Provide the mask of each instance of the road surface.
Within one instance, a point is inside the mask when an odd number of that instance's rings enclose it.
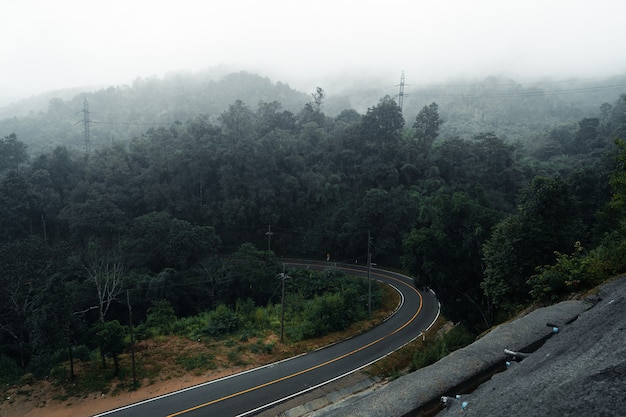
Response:
[[[431,326],[439,315],[439,305],[433,293],[417,291],[409,277],[393,272],[372,268],[371,278],[389,284],[401,294],[401,302],[396,312],[381,324],[363,334],[304,355],[299,356],[144,401],[97,415],[111,417],[149,416],[153,417],[250,416],[274,405],[340,378],[365,367],[410,342]],[[367,277],[367,269],[361,266],[323,262],[287,261],[287,266],[316,269],[338,268],[351,275]]]

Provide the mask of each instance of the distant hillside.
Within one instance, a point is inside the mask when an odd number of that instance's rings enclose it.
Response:
[[[145,133],[148,129],[194,118],[206,114],[212,122],[234,102],[239,99],[254,112],[260,101],[281,103],[282,109],[297,114],[311,98],[311,92],[300,92],[279,81],[274,83],[267,77],[244,72],[225,75],[208,71],[197,73],[173,73],[161,78],[139,78],[130,85],[113,86],[95,91],[61,90],[30,98],[0,109],[0,138],[15,133],[19,139],[29,145],[29,152],[36,155],[62,145],[76,149],[84,149],[84,99],[88,100],[90,137],[92,149],[115,141],[127,141]],[[447,84],[429,85],[406,82],[403,100],[403,112],[407,127],[411,127],[419,110],[433,102],[438,103],[440,115],[444,122],[440,131],[440,138],[470,138],[481,132],[492,132],[508,142],[518,141],[532,147],[535,139],[558,126],[575,126],[583,118],[603,118],[601,107],[606,103],[614,103],[626,90],[626,75],[598,79],[520,83],[508,78],[492,76],[481,80],[452,82]],[[346,109],[353,109],[363,115],[387,95],[399,99],[399,88],[391,82],[384,86],[380,80],[370,82],[355,79],[344,83],[339,80],[328,81],[329,86],[321,85],[326,94],[322,109],[329,116],[334,117]]]
[[[273,83],[269,78],[240,71],[218,78],[208,73],[189,74],[185,73],[174,73],[162,78],[139,78],[130,85],[113,86],[95,91],[62,90],[55,93],[48,93],[19,102],[0,110],[0,134],[2,138],[14,132],[19,139],[29,145],[29,152],[34,155],[49,151],[59,145],[65,145],[71,148],[84,149],[84,104],[87,97],[90,137],[93,148],[115,141],[126,141],[141,135],[151,128],[161,126],[168,126],[177,121],[185,121],[201,115],[209,115],[213,121],[232,104],[237,100],[241,100],[254,111],[260,101],[281,103],[283,110],[298,112],[311,97],[307,94],[299,92],[280,82]],[[47,99],[45,110],[41,103]]]
[[[71,88],[55,90],[46,92],[30,97],[16,101],[6,105],[0,106],[0,121],[6,119],[31,115],[46,112],[48,108],[50,101],[55,98],[59,98],[63,100],[69,100],[77,95],[89,90],[86,86],[82,88]]]
[[[408,126],[412,125],[418,112],[432,102],[438,103],[440,115],[444,122],[440,131],[440,138],[456,137],[469,138],[478,133],[492,131],[499,137],[510,142],[519,140],[525,142],[559,125],[574,124],[586,117],[603,117],[600,109],[603,103],[614,103],[626,90],[626,74],[612,77],[582,80],[575,79],[564,81],[547,80],[531,82],[522,82],[504,77],[492,76],[471,81],[461,80],[438,84],[421,84],[419,80],[411,80],[407,74],[403,102],[403,112]],[[397,99],[399,94],[399,85],[377,86],[361,82],[344,91],[341,99],[343,106],[347,105],[362,113],[377,103],[378,98],[388,95]],[[325,111],[331,107],[330,98]]]

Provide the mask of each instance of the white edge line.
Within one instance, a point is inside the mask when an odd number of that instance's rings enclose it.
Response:
[[[91,417],[100,417],[104,416],[145,404],[184,392],[210,385],[225,380],[266,368],[272,367],[279,364],[308,354],[310,352],[306,352],[299,355],[288,358],[259,367],[248,370],[196,385],[172,392],[124,406],[98,414]],[[362,369],[400,349],[413,341],[423,333],[420,333],[412,339],[396,349],[360,367],[345,373],[341,375],[286,397],[264,405],[258,408],[235,417],[242,417],[292,398],[337,380]],[[385,321],[396,313],[404,303],[404,297],[397,287],[389,283],[387,284],[393,287],[401,296],[401,301],[396,309],[383,321]],[[440,313],[440,307],[435,319],[426,330],[433,326]],[[316,349],[320,350],[339,342],[336,342],[327,346]]]
[[[306,355],[309,352],[307,352],[275,362],[227,376],[195,385],[155,397],[140,401],[95,415],[90,417],[99,417],[104,416],[128,409],[174,395],[213,384],[219,382],[245,374],[263,369],[272,367],[284,362]]]
[[[425,330],[417,335],[413,338],[397,348],[355,369],[321,383],[298,392],[266,404],[238,415],[234,417],[244,417],[273,406],[305,393],[313,390],[356,372],[390,355],[416,340],[424,332],[429,330],[435,323],[440,315],[440,308],[438,308],[437,315]],[[394,289],[398,289],[394,287]]]

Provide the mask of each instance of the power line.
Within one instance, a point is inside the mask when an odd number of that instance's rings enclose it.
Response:
[[[556,90],[522,91],[515,92],[489,93],[459,94],[428,94],[429,97],[438,98],[489,98],[512,97],[532,97],[552,95],[557,95],[574,94],[595,91],[626,88],[626,84],[615,84],[617,85],[598,86]]]
[[[505,87],[538,88],[541,86],[548,88],[555,85],[567,83],[589,84],[598,80],[615,81],[619,82],[615,84],[554,90],[545,90],[541,93],[537,92],[523,92],[525,91],[501,93],[499,94],[513,97],[534,94],[538,95],[543,94],[571,94],[588,91],[618,88],[626,88],[626,84],[622,83],[623,77],[616,80],[616,77],[599,77],[597,78],[560,80],[550,81],[540,81],[524,83],[513,82],[493,83],[483,86],[489,88]],[[414,91],[457,89],[482,87],[481,81],[452,84],[437,83],[427,84],[405,84],[405,86],[412,86]],[[330,94],[329,97],[336,98],[366,98],[375,95],[387,94],[397,96],[397,94],[390,94],[390,87],[380,87],[363,92],[359,92],[354,94],[345,93],[334,95]],[[493,96],[490,94],[436,94],[428,94],[429,97],[454,97],[465,98],[488,97]],[[404,97],[409,96],[405,92]]]
[[[510,86],[531,87],[535,87],[539,85],[552,85],[568,83],[586,84],[595,83],[602,81],[611,82],[621,82],[626,78],[626,74],[619,76],[584,78],[577,79],[575,78],[556,80],[531,81],[525,82],[518,82],[512,79],[506,80],[502,80],[502,82],[489,83],[489,86],[497,87]],[[439,82],[435,83],[412,84],[413,86],[423,88],[433,88],[444,87],[455,88],[476,86],[491,78],[497,79],[497,77],[486,77],[481,80],[477,80],[455,83],[454,82],[448,83]]]

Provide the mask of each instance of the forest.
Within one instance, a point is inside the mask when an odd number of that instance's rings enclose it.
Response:
[[[194,109],[194,116],[147,129],[127,139],[115,135],[91,148],[63,143],[63,130],[36,131],[56,146],[36,146],[39,152],[32,152],[25,138],[10,131],[0,141],[0,361],[4,372],[45,374],[74,351],[98,352],[113,359],[124,349],[130,310],[140,337],[169,322],[166,318],[206,318],[193,337],[239,330],[263,307],[270,316],[281,301],[276,277],[283,271],[280,258],[292,257],[365,264],[370,245],[375,264],[411,273],[418,287],[431,287],[438,295],[446,318],[479,332],[505,319],[530,302],[548,303],[591,287],[626,268],[626,94],[598,108],[596,114],[534,133],[532,145],[504,139],[493,131],[477,131],[469,137],[440,134],[447,123],[438,104],[434,101],[410,116],[387,94],[361,113],[349,107],[332,116],[325,114],[325,91],[320,87],[297,107],[292,101],[287,111],[279,100],[247,102],[236,98],[216,116]],[[292,312],[300,321],[288,336],[294,341],[327,331],[317,319],[342,326],[365,316],[362,284],[332,270],[290,281],[289,290],[302,296]],[[64,106],[63,100],[53,100],[44,119]],[[27,126],[26,119],[15,118],[9,124]]]

